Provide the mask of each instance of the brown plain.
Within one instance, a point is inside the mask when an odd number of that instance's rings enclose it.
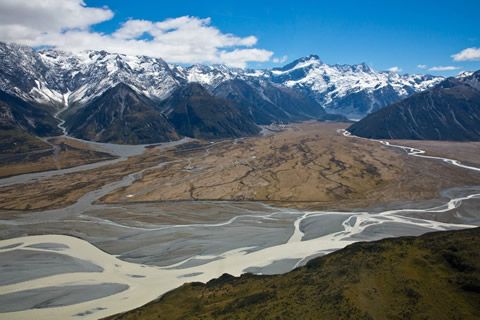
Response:
[[[2,154],[0,157],[0,177],[5,177],[28,173],[52,170],[63,169],[90,163],[111,159],[115,158],[108,154],[91,150],[84,144],[74,140],[62,138],[53,138],[49,140],[49,144],[45,143],[45,149],[22,153],[10,154]]]
[[[144,170],[142,177],[128,187],[119,189],[101,199],[102,203],[124,203],[191,200],[261,201],[280,206],[291,206],[303,208],[358,208],[395,201],[405,201],[434,198],[445,188],[480,184],[480,175],[438,161],[411,157],[403,151],[382,145],[377,142],[343,136],[337,129],[345,128],[348,124],[313,122],[289,125],[284,131],[265,136],[213,142],[204,141],[190,143],[166,150],[151,147],[143,155],[132,157],[125,161],[95,169],[53,177],[36,182],[0,188],[0,208],[14,210],[58,208],[75,202],[85,193],[99,188],[105,184],[119,180],[126,175]],[[463,148],[469,149],[468,144],[463,144]],[[162,163],[162,167],[152,168]]]
[[[412,200],[433,198],[444,188],[479,183],[480,175],[472,176],[470,172],[430,160],[409,157],[402,151],[383,146],[377,142],[345,137],[337,131],[345,124],[310,122],[291,126],[284,131],[268,136],[231,141],[193,151],[176,150],[174,157],[186,160],[168,165],[160,169],[147,171],[142,178],[130,186],[108,195],[101,200],[105,203],[183,200],[240,200],[263,201],[285,206],[331,208],[365,206],[396,200]]]

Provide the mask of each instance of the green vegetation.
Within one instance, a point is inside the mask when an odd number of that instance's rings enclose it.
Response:
[[[480,251],[477,246],[480,241],[480,228],[466,230],[432,233],[417,237],[405,237],[351,245],[344,249],[313,260],[306,266],[283,275],[273,276],[256,276],[247,274],[237,278],[225,275],[206,284],[194,283],[185,285],[165,295],[159,300],[125,314],[112,317],[112,319],[480,319]]]

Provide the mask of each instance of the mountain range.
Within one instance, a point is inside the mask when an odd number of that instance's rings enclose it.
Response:
[[[389,139],[451,140],[460,141],[480,141],[480,70],[472,74],[463,74],[457,77],[448,78],[437,85],[422,92],[418,93],[369,115],[360,121],[354,124],[348,129],[352,134],[368,138]]]
[[[235,137],[253,134],[259,131],[257,125],[313,119],[336,120],[359,118],[409,96],[438,84],[444,78],[425,75],[401,75],[390,72],[377,72],[365,64],[351,65],[327,65],[314,55],[299,59],[281,68],[258,70],[231,68],[221,65],[201,65],[185,66],[168,64],[161,59],[142,56],[131,56],[98,51],[70,53],[53,50],[37,50],[21,45],[0,43],[0,89],[3,93],[20,99],[47,113],[50,122],[58,122],[57,116],[60,110],[64,111],[60,116],[67,121],[65,125],[70,135],[92,140],[125,143],[148,143],[172,140],[184,135],[207,138]],[[181,93],[189,93],[189,97],[181,97]]]

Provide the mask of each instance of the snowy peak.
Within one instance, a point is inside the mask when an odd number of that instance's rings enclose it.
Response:
[[[364,63],[352,65],[330,65],[322,62],[317,55],[311,55],[296,60],[282,67],[269,70],[253,70],[233,68],[222,65],[194,65],[186,67],[167,63],[162,59],[143,56],[132,56],[101,51],[90,51],[73,53],[51,50],[36,51],[28,47],[0,43],[0,89],[24,99],[60,107],[67,105],[84,105],[119,83],[124,83],[136,91],[154,100],[163,100],[170,96],[174,90],[188,83],[199,83],[212,93],[221,84],[233,80],[241,80],[255,87],[262,82],[300,92],[309,96],[329,112],[362,117],[366,114],[412,94],[427,89],[441,81],[442,77],[418,75],[401,75],[389,72],[377,72]]]
[[[0,88],[25,99],[47,104],[83,103],[90,101],[118,83],[123,82],[142,92],[147,95],[161,99],[166,97],[177,86],[179,81],[166,63],[162,59],[143,56],[130,56],[118,54],[112,54],[105,51],[89,51],[77,53],[73,53],[51,50],[35,51],[26,47],[8,44],[0,44],[1,71],[0,78]]]
[[[90,51],[72,54],[52,51],[38,52],[44,64],[48,66],[54,76],[61,75],[63,86],[63,92],[68,91],[74,92],[70,96],[71,102],[86,102],[99,95],[109,88],[119,83],[125,83],[149,96],[161,98],[165,97],[179,84],[166,62],[161,59],[142,56],[129,56],[121,54],[113,54],[103,51]]]
[[[208,87],[216,87],[220,83],[235,78],[236,75],[233,70],[225,66],[219,65],[213,66],[197,65],[199,64],[186,68],[184,74],[184,78],[189,82],[195,82],[199,83]]]
[[[319,57],[316,55],[308,55],[310,56],[300,58],[282,67],[272,69],[272,73],[276,75],[278,75],[291,72],[298,69],[305,69],[311,67],[317,66],[323,64]]]
[[[480,69],[479,71],[473,72],[465,72],[458,76],[457,77],[458,80],[463,83],[468,85],[473,88],[480,91]]]
[[[390,72],[378,72],[364,63],[352,65],[329,65],[324,63],[316,56],[309,56],[297,60],[281,68],[271,70],[271,77],[273,82],[292,88],[308,92],[329,112],[342,114],[356,118],[360,118],[369,113],[417,92],[422,91],[442,81],[444,77],[438,77],[419,75],[401,75]]]
[[[418,93],[371,114],[351,126],[348,130],[353,134],[368,138],[385,139],[410,139],[433,140],[476,141],[480,141],[480,71],[469,76],[448,78],[432,88]]]

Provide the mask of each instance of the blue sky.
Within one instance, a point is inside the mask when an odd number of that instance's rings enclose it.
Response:
[[[109,32],[116,28],[121,22],[129,18],[156,20],[187,15],[203,18],[210,17],[214,25],[224,32],[242,36],[253,35],[258,38],[258,46],[273,51],[275,56],[280,57],[287,56],[289,61],[312,53],[318,54],[323,61],[329,63],[354,63],[365,62],[377,69],[381,70],[396,66],[409,73],[426,72],[416,65],[439,66],[453,66],[461,69],[448,72],[431,72],[437,74],[455,74],[462,70],[480,70],[480,61],[469,61],[455,62],[450,56],[465,48],[472,47],[480,47],[480,1],[301,1],[263,1],[259,0],[227,1],[135,1],[133,6],[131,1],[110,1],[96,0],[86,2],[96,6],[106,5],[114,11],[115,18],[98,26],[101,31]],[[253,63],[252,66],[273,66],[277,64],[269,63]]]
[[[378,70],[385,70],[396,66],[402,72],[454,75],[463,70],[480,70],[480,27],[478,15],[480,11],[480,1],[302,1],[264,1],[258,0],[222,1],[87,0],[82,4],[77,23],[58,21],[58,27],[63,29],[55,36],[53,27],[48,29],[49,37],[44,34],[35,38],[19,34],[13,41],[34,45],[49,45],[63,49],[97,49],[103,45],[109,50],[139,53],[162,55],[167,61],[183,63],[221,63],[258,68],[277,66],[309,54],[317,54],[325,63],[366,63]],[[182,28],[185,24],[196,29],[197,34],[183,50],[169,47],[166,39],[174,38],[171,46],[183,47],[182,32],[167,34],[171,28]],[[144,42],[150,41],[152,37],[148,32],[164,32],[158,39],[163,45],[143,47]],[[186,16],[191,20],[176,20],[152,31],[152,24]],[[471,47],[456,62],[451,56]],[[136,22],[124,29],[126,21]],[[16,16],[4,8],[5,15]],[[140,36],[139,29],[149,30]],[[86,12],[90,8],[96,8],[97,12]],[[80,0],[63,0],[67,2],[83,2]],[[228,33],[234,38],[224,39]],[[57,9],[56,19],[62,12]],[[207,58],[202,59],[203,49]],[[10,42],[13,36],[9,31]],[[27,0],[18,0],[19,4]]]

